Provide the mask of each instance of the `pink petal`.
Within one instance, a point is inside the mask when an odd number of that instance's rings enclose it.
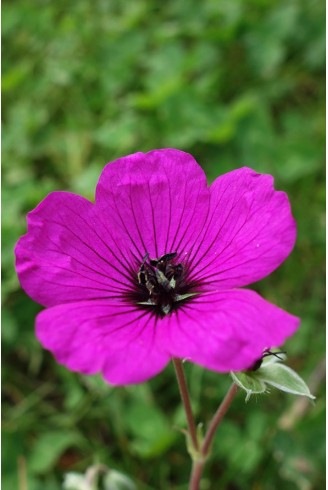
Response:
[[[166,253],[178,251],[181,255],[185,255],[190,248],[190,244],[199,235],[206,218],[206,214],[208,209],[209,193],[204,172],[192,156],[181,151],[170,149],[152,151],[148,153],[137,153],[117,160],[107,165],[100,178],[96,193],[96,204],[100,211],[110,216],[114,226],[122,236],[125,236],[135,254],[143,256],[148,252],[151,257],[158,257]]]
[[[131,285],[131,261],[128,262],[114,236],[114,232],[100,220],[95,206],[84,198],[70,193],[56,192],[47,196],[33,211],[28,214],[28,233],[19,240],[16,246],[16,268],[23,289],[36,301],[46,306],[52,306],[57,304],[97,298],[114,297],[128,289]]]
[[[52,352],[59,363],[63,364],[71,370],[87,374],[102,372],[104,378],[112,384],[124,384],[137,383],[147,380],[161,371],[166,365],[169,360],[168,354],[163,352],[158,341],[155,318],[151,316],[149,312],[141,311],[132,306],[101,300],[96,301],[88,301],[57,306],[42,311],[37,317],[36,330],[37,337],[44,347]]]
[[[296,237],[296,225],[291,213],[290,206],[287,195],[283,192],[275,191],[273,187],[273,178],[269,175],[261,175],[248,168],[243,168],[226,174],[216,179],[210,188],[211,196],[209,217],[197,244],[193,249],[190,255],[190,268],[193,272],[192,279],[201,280],[207,287],[220,288],[241,287],[259,280],[268,275],[280,265],[290,253],[294,245]]]
[[[256,360],[260,358],[265,348],[278,347],[296,330],[299,324],[299,319],[263,299],[254,291],[237,289],[210,293],[198,296],[191,302],[178,311],[176,316],[172,315],[168,319],[168,325],[163,332],[162,343],[171,355],[190,361],[212,370],[222,372],[243,370],[249,368]]]

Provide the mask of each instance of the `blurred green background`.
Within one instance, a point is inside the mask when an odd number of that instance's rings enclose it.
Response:
[[[98,175],[106,162],[132,152],[172,146],[192,153],[205,169],[210,181],[222,173],[244,165],[275,175],[277,188],[288,191],[298,226],[298,243],[288,261],[270,277],[254,286],[264,297],[303,318],[299,332],[286,344],[290,365],[309,382],[317,399],[314,405],[276,391],[245,403],[240,392],[216,438],[212,457],[205,472],[204,489],[305,490],[324,488],[324,276],[324,53],[325,49],[324,2],[317,0],[210,0],[124,1],[8,0],[3,3],[3,197],[3,447],[3,490],[24,489],[25,474],[29,490],[59,490],[66,471],[83,471],[97,461],[130,475],[141,490],[187,490],[189,467],[184,438],[177,428],[185,426],[172,366],[147,384],[113,389],[98,377],[81,377],[56,364],[51,355],[40,347],[34,337],[34,317],[40,309],[20,289],[13,266],[13,247],[19,236],[25,232],[25,214],[52,190],[70,190],[92,199]],[[188,364],[186,368],[198,421],[207,422],[230,384],[229,378]]]

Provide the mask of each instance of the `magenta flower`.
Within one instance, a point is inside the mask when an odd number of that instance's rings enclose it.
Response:
[[[274,191],[272,176],[258,174],[247,167],[224,174],[207,187],[205,174],[192,156],[177,150],[166,149],[130,155],[107,165],[100,176],[94,204],[75,194],[64,192],[52,192],[28,216],[28,233],[20,238],[16,247],[17,271],[22,287],[34,300],[48,308],[37,315],[36,334],[42,345],[53,353],[58,362],[73,370],[88,374],[100,372],[112,384],[138,383],[148,379],[161,371],[172,357],[183,358],[212,370],[222,372],[243,370],[253,365],[265,348],[281,345],[298,327],[299,319],[263,299],[255,292],[240,288],[267,276],[283,262],[294,246],[296,230],[286,193]]]

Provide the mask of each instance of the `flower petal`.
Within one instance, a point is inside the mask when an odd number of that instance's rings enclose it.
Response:
[[[44,347],[52,352],[59,363],[63,364],[71,370],[87,374],[103,373],[104,378],[112,384],[126,384],[143,382],[160,372],[166,365],[169,360],[169,355],[161,350],[155,325],[155,318],[151,317],[149,313],[130,306],[102,300],[88,301],[56,306],[43,311],[37,316],[36,329],[37,337]]]
[[[291,213],[290,206],[287,195],[283,192],[275,191],[273,187],[273,178],[269,175],[261,175],[248,168],[243,168],[226,174],[216,179],[210,187],[211,199],[209,216],[198,244],[192,252],[190,260],[190,267],[193,271],[193,279],[200,280],[209,287],[220,288],[242,287],[265,277],[279,266],[290,253],[294,245],[296,237],[296,225]]]
[[[114,235],[115,231],[100,221],[95,205],[81,197],[67,192],[55,192],[48,195],[33,211],[28,214],[28,233],[19,240],[15,248],[16,258],[16,269],[23,289],[36,301],[45,306],[51,306],[59,304],[87,299],[93,299],[116,296],[130,288],[133,277],[131,270],[131,261],[127,262]]]
[[[110,215],[120,233],[126,237],[126,241],[134,248],[134,252],[143,256],[147,253],[152,257],[158,257],[164,254],[177,251],[182,255],[199,234],[205,221],[208,209],[209,193],[204,172],[191,155],[177,150],[165,149],[152,151],[148,153],[137,153],[117,160],[107,165],[100,178],[96,193],[96,204],[100,211]]]
[[[170,316],[162,341],[169,353],[173,356],[185,359],[212,370],[222,372],[243,370],[249,368],[262,354],[264,349],[281,345],[297,328],[299,324],[299,319],[263,299],[254,291],[237,289],[205,294],[195,297],[191,302],[186,304],[175,315]]]

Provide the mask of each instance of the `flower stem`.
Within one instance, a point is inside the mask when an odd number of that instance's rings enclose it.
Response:
[[[199,490],[199,487],[205,463],[208,456],[215,433],[218,427],[227,411],[235,396],[238,390],[238,386],[233,383],[230,387],[225,397],[216,412],[213,418],[210,423],[209,427],[206,433],[200,450],[201,458],[193,462],[193,466],[191,475],[190,479],[189,490]]]
[[[184,372],[182,362],[179,358],[172,358],[173,363],[174,365],[179,387],[181,397],[184,407],[186,415],[189,432],[190,437],[193,448],[197,454],[199,450],[199,446],[197,436],[196,428],[191,406],[189,393]]]
[[[190,439],[193,447],[193,463],[189,486],[189,490],[199,490],[199,487],[205,463],[210,451],[211,445],[216,431],[233,400],[238,390],[237,384],[232,383],[225,397],[220,405],[211,421],[200,448],[197,436],[196,428],[191,406],[189,393],[183,368],[182,361],[177,358],[172,358],[178,382],[181,397],[184,407],[186,415]]]
[[[232,383],[225,397],[220,405],[211,421],[208,429],[205,436],[202,446],[201,451],[204,457],[206,458],[209,452],[213,438],[218,427],[227,411],[235,396],[238,390],[237,384]]]
[[[192,471],[190,479],[189,488],[189,490],[199,490],[199,487],[204,467],[205,461],[203,460],[196,460],[198,461],[193,461]]]

